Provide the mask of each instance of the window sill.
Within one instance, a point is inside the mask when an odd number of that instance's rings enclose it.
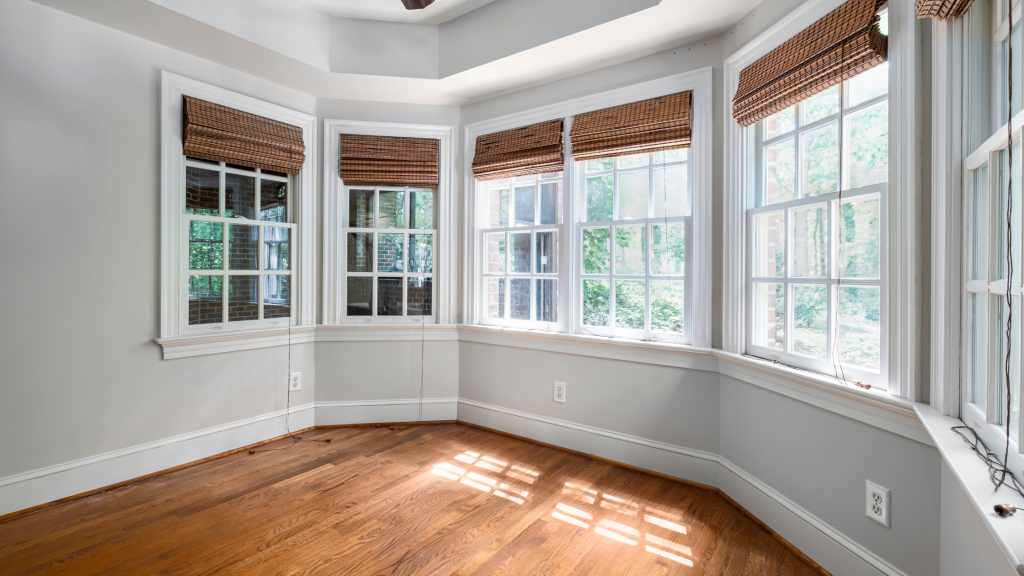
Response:
[[[191,335],[154,339],[155,343],[162,347],[164,360],[184,358],[214,354],[257,349],[287,345],[289,341],[293,344],[314,342],[315,326],[291,327],[290,334],[287,327],[251,330],[242,330],[234,332],[220,332],[212,334]]]
[[[943,459],[947,463],[966,494],[979,513],[1018,574],[1024,574],[1024,528],[1019,519],[998,517],[993,508],[996,504],[1012,504],[1020,510],[1024,507],[1024,498],[1004,487],[995,493],[988,474],[988,468],[966,442],[950,428],[965,425],[960,420],[945,416],[926,404],[918,403],[915,408]]]

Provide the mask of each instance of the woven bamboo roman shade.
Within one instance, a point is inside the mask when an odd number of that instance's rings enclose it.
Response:
[[[476,148],[472,168],[475,177],[482,181],[500,179],[525,175],[558,172],[563,170],[563,150],[562,143],[563,119],[559,119],[481,136],[476,139]]]
[[[887,60],[887,37],[879,31],[876,0],[850,0],[740,72],[738,89],[733,100],[733,118],[743,126],[748,126]]]
[[[573,159],[577,161],[690,147],[692,92],[687,91],[574,116],[570,135]]]
[[[220,161],[291,174],[298,174],[305,161],[305,149],[301,128],[288,124],[183,95],[184,120],[183,151],[185,155],[212,161]]]
[[[375,186],[437,187],[439,183],[439,141],[434,139],[343,134],[340,138],[340,177],[346,185]]]
[[[915,11],[919,19],[924,19],[928,18],[942,20],[960,17],[964,15],[973,3],[974,0],[916,0],[915,5]]]

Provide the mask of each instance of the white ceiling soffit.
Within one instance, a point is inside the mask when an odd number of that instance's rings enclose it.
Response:
[[[441,79],[418,78],[330,72],[302,58],[250,41],[147,0],[34,0],[40,3],[229,67],[320,98],[442,105],[463,105],[631,60],[714,35],[728,28],[759,4],[761,0],[732,0],[710,3],[705,0],[662,0],[659,5],[587,29]]]
[[[435,0],[433,4],[422,10],[406,10],[401,0],[299,0],[303,3],[333,16],[351,18],[422,24],[440,24],[461,16],[495,0]]]

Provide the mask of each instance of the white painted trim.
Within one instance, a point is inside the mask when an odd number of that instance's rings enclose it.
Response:
[[[256,349],[314,342],[316,328],[312,326],[302,326],[304,327],[284,328],[265,329],[241,332],[228,332],[205,335],[189,335],[176,337],[155,339],[154,342],[161,346],[164,360]]]
[[[183,260],[182,218],[184,202],[183,177],[184,157],[182,153],[182,96],[189,96],[300,127],[306,150],[305,162],[296,179],[295,208],[298,237],[295,248],[297,290],[293,290],[293,306],[297,311],[295,322],[299,325],[310,325],[316,323],[316,184],[315,163],[317,154],[315,117],[174,74],[162,70],[161,77],[161,312],[160,339],[173,338],[187,334],[187,310],[182,309],[185,278],[180,264]]]
[[[458,341],[458,327],[454,325],[437,325],[427,324],[417,326],[399,325],[395,326],[385,325],[345,325],[321,326],[317,328],[315,340],[319,342],[362,342],[385,341]]]
[[[691,343],[696,346],[711,347],[712,220],[711,216],[712,172],[713,74],[711,66],[658,79],[467,125],[464,129],[463,219],[463,285],[462,316],[464,324],[475,325],[480,321],[476,301],[478,291],[477,239],[479,230],[476,224],[476,181],[471,170],[477,136],[559,118],[565,118],[587,112],[689,90],[694,90],[692,121],[693,125],[690,165],[693,172],[693,211],[691,220],[695,242],[692,270],[693,309]],[[573,186],[572,175],[566,172],[565,189]],[[565,222],[567,232],[574,222]]]
[[[325,119],[324,123],[323,204],[324,253],[323,262],[323,325],[340,324],[345,321],[344,308],[344,271],[340,269],[341,255],[345,248],[342,230],[345,226],[343,220],[344,184],[339,175],[338,162],[341,134],[351,134],[439,139],[439,167],[437,244],[434,248],[437,262],[435,294],[435,317],[439,324],[454,324],[457,310],[456,289],[458,278],[458,206],[455,188],[455,126],[431,125]]]
[[[284,425],[286,413],[290,414],[290,429],[297,430],[313,426],[314,404],[310,403],[253,417],[126,448],[10,476],[0,479],[0,515],[114,484],[184,464],[278,436],[286,433]]]
[[[379,400],[333,401],[317,402],[315,420],[317,426],[426,421],[442,421],[455,420],[457,416],[458,397],[453,398],[423,398],[422,403],[422,417],[420,413],[420,398]]]

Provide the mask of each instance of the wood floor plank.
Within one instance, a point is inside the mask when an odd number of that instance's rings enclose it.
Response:
[[[0,576],[47,574],[148,574],[177,575],[232,574],[423,576],[599,575],[630,576],[721,575],[810,576],[820,573],[718,493],[531,442],[459,424],[320,429],[303,432],[301,442],[288,438],[258,448],[256,454],[235,454],[0,523]]]

